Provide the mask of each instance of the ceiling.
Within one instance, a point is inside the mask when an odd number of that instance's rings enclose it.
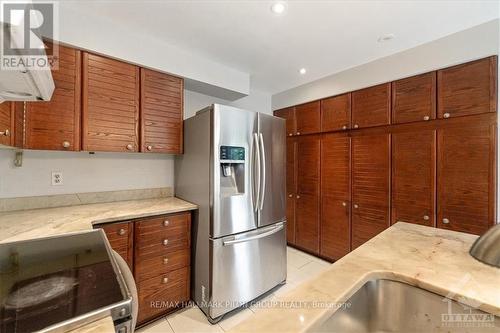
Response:
[[[249,1],[200,0],[196,1],[119,1],[66,1],[64,5],[87,15],[96,15],[111,21],[118,27],[127,26],[209,59],[251,74],[251,88],[274,94],[370,61],[428,42],[499,17],[499,1],[368,1],[287,1],[287,12],[277,17],[269,8],[274,1],[261,0]],[[381,43],[377,41],[380,35],[395,34],[395,39]],[[303,67],[307,69],[306,75],[299,74],[298,70]]]

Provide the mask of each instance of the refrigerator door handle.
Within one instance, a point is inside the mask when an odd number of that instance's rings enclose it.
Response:
[[[259,133],[259,137],[260,147],[262,155],[262,178],[261,182],[262,192],[260,198],[260,202],[259,209],[262,210],[263,208],[265,194],[266,188],[266,156],[264,144],[264,141],[262,133]]]
[[[257,189],[251,194],[256,193],[256,198],[254,202],[254,211],[257,212],[259,208],[260,197],[261,181],[261,161],[259,143],[258,138],[258,134],[254,132],[253,136],[257,162],[256,165],[254,162],[253,169],[255,173],[255,166],[257,166],[257,179],[254,178],[253,185],[257,184]]]
[[[244,238],[236,239],[225,241],[223,241],[223,246],[227,246],[236,244],[246,242],[263,238],[274,234],[278,232],[284,228],[283,224],[281,224],[277,226],[268,231],[266,231],[256,235]]]

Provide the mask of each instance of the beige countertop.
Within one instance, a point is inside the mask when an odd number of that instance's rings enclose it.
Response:
[[[343,303],[368,280],[381,278],[402,281],[457,300],[467,299],[477,304],[481,304],[478,309],[500,316],[500,269],[488,266],[477,261],[468,254],[469,248],[477,237],[473,235],[405,223],[398,223],[393,226],[330,266],[326,271],[275,299],[269,308],[261,307],[255,315],[233,328],[230,332],[301,332],[312,330],[331,316],[335,311],[335,307],[321,306],[301,306],[302,302],[323,302],[330,305]]]
[[[92,229],[94,224],[132,219],[191,210],[197,209],[196,205],[190,203],[174,197],[125,201],[63,207],[6,212],[0,214],[0,243],[13,241],[30,239]],[[111,318],[107,317],[72,331],[72,333],[103,332],[114,333],[114,327]]]

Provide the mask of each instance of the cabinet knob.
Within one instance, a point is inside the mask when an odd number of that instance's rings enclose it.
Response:
[[[427,221],[431,218],[427,215],[424,215],[423,218],[426,222]]]
[[[164,227],[169,226],[170,223],[169,220],[164,220],[163,222],[163,226],[166,226]]]
[[[153,147],[150,145],[149,145],[146,147],[148,151],[151,151]]]
[[[121,236],[125,235],[126,232],[125,229],[119,229],[118,234]]]
[[[298,132],[295,134],[299,135],[302,133]]]
[[[450,222],[451,221],[447,218],[443,218],[442,221],[444,224],[449,224]]]
[[[126,147],[127,150],[133,150],[133,145],[132,144],[128,144]]]
[[[449,118],[450,117],[450,113],[444,113],[443,116],[445,118]]]
[[[352,206],[356,209],[360,207],[356,204],[355,204]]]
[[[288,197],[292,198],[294,196],[291,194],[289,194]]]
[[[297,195],[296,198],[299,199],[300,197],[300,195]]]
[[[164,239],[163,241],[163,245],[165,246],[168,245],[168,239]]]
[[[358,128],[360,126],[358,124],[354,124],[354,128]]]
[[[342,206],[346,207],[347,205],[347,203],[346,202],[342,202]]]
[[[163,263],[166,264],[168,263],[169,259],[166,257],[163,258]]]
[[[429,116],[425,116],[424,115],[423,120],[427,121],[431,118]]]
[[[346,124],[345,126],[344,124],[342,127],[342,130],[346,130],[347,128]]]
[[[162,280],[163,285],[164,284],[168,283],[168,277],[164,277]]]
[[[70,146],[70,142],[68,141],[63,141],[62,143],[62,147],[65,148],[69,148]]]
[[[1,136],[8,136],[10,135],[10,131],[9,129],[5,129],[5,131],[1,132],[0,133]]]
[[[292,136],[293,134],[294,133],[289,133],[288,136]]]

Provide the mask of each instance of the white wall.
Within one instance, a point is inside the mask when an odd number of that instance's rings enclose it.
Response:
[[[497,19],[405,51],[364,64],[286,91],[276,94],[272,96],[272,106],[273,110],[351,91],[386,82],[469,61],[492,55],[498,54],[500,34],[499,29],[499,20]]]
[[[0,198],[91,192],[132,189],[174,187],[174,156],[162,154],[116,153],[96,153],[92,155],[85,152],[76,153],[72,152],[34,151],[25,150],[23,166],[19,168],[13,166],[14,150],[0,150]],[[257,111],[271,113],[271,95],[253,91],[251,95],[233,102],[185,90],[184,110],[185,118],[192,116],[197,111],[213,103],[220,103]],[[60,186],[51,186],[51,171],[62,171],[64,184]]]

